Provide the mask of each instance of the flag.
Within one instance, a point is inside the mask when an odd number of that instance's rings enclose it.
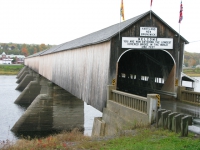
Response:
[[[120,13],[123,20],[125,20],[124,17],[124,11],[123,0],[121,0],[121,2]]]
[[[183,7],[182,2],[181,0],[180,9],[179,22],[180,24],[183,18],[183,12],[182,14],[183,10]]]
[[[153,0],[151,0],[150,6],[152,6],[152,4]]]

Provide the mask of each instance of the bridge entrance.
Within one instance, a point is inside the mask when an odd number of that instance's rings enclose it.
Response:
[[[158,93],[156,94],[174,93],[175,91],[175,79],[176,67],[175,62],[173,58],[170,53],[164,50],[135,50],[131,49],[126,51],[119,57],[117,64],[117,90],[118,90],[146,97],[148,93]]]

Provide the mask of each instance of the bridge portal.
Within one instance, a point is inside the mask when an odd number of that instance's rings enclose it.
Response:
[[[118,90],[146,97],[148,93],[150,93],[154,92],[162,94],[165,92],[174,92],[174,84],[175,72],[176,64],[172,56],[167,51],[163,50],[149,50],[132,49],[125,51],[120,57],[117,63],[118,68],[117,69],[117,90]]]

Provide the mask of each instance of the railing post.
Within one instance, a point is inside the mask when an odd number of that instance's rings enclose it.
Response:
[[[113,100],[112,90],[115,89],[115,86],[111,85],[108,85],[107,88],[107,100]]]
[[[148,94],[147,97],[147,113],[149,117],[149,123],[151,124],[155,122],[156,120],[157,107],[158,101],[158,94]]]
[[[182,90],[185,90],[187,88],[183,86],[178,86],[178,90],[177,99],[181,101],[182,99]]]

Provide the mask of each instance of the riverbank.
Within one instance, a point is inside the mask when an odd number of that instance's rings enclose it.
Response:
[[[4,143],[4,147],[1,149],[12,150],[22,150],[29,149],[38,150],[49,149],[47,150],[53,149],[57,149],[61,150],[66,149],[93,149],[91,150],[108,149],[120,150],[123,149],[137,149],[156,150],[167,149],[172,150],[170,149],[178,150],[183,149],[187,150],[200,149],[200,138],[191,133],[190,132],[188,137],[180,137],[180,135],[170,131],[166,130],[149,127],[144,128],[140,128],[131,132],[124,132],[124,134],[117,136],[109,137],[93,138],[85,136],[81,133],[76,130],[72,132],[68,133],[64,133],[57,135],[46,137],[48,138],[30,140],[26,139],[19,140],[13,145],[8,141]]]
[[[0,75],[17,75],[21,69],[22,69],[24,65],[16,64],[12,64],[8,65],[0,65]]]
[[[189,76],[194,77],[200,77],[200,68],[186,68],[188,69],[183,69],[183,73],[184,73]]]

